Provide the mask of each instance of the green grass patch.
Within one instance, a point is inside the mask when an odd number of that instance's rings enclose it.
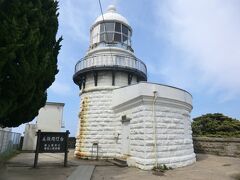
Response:
[[[168,167],[164,164],[157,164],[157,166],[152,169],[154,175],[163,176],[165,171],[169,170],[173,170],[172,169],[171,167]]]

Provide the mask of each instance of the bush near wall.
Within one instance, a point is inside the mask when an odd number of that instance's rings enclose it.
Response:
[[[213,114],[209,114],[203,115],[199,117],[193,119],[192,126],[193,136],[200,137],[240,137],[240,121],[224,115],[220,113],[215,113]]]

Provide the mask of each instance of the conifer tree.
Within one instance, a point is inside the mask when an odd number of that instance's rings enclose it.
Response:
[[[0,0],[0,127],[15,127],[19,125],[33,120],[38,114],[38,110],[45,105],[47,97],[46,89],[55,81],[55,76],[58,72],[57,67],[57,58],[60,48],[60,43],[63,38],[56,39],[56,35],[58,28],[58,2],[53,0]]]

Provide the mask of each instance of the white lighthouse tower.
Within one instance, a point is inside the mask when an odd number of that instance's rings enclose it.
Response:
[[[117,12],[115,7],[110,5],[106,13],[98,17],[90,29],[90,46],[85,57],[78,61],[75,67],[75,73],[73,77],[74,82],[79,86],[81,99],[78,129],[76,140],[75,156],[81,158],[97,157],[102,158],[124,158],[129,166],[133,166],[148,170],[160,164],[164,164],[171,167],[181,167],[195,162],[195,155],[193,149],[190,115],[192,108],[192,95],[185,90],[170,86],[147,82],[147,69],[145,64],[135,56],[131,43],[132,29],[127,20]]]
[[[147,81],[147,69],[145,64],[140,60],[135,57],[134,52],[131,46],[131,40],[132,30],[127,20],[117,12],[115,7],[111,5],[103,16],[99,16],[91,27],[90,34],[90,46],[86,56],[77,63],[75,68],[74,81],[81,88],[81,111],[79,115],[80,121],[80,125],[77,139],[75,155],[80,157],[87,156],[91,156],[92,146],[94,142],[98,142],[100,155],[105,157],[112,156],[115,152],[113,144],[115,140],[114,138],[115,128],[113,124],[114,115],[111,109],[112,90],[118,87],[134,84],[140,81]]]

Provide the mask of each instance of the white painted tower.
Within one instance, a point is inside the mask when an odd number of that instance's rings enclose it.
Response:
[[[147,69],[145,64],[140,60],[135,57],[131,44],[132,29],[126,19],[116,11],[115,6],[109,6],[107,11],[103,16],[99,16],[91,27],[90,34],[90,47],[85,57],[76,63],[73,79],[80,89],[81,103],[80,108],[78,129],[76,140],[75,156],[81,158],[97,157],[96,148],[95,144],[98,144],[98,158],[113,158],[120,157],[126,159],[128,165],[138,167],[146,170],[150,169],[159,164],[164,164],[171,167],[179,167],[191,164],[195,162],[195,155],[193,149],[191,123],[192,98],[191,94],[184,90],[175,87],[147,82]]]
[[[114,115],[111,109],[112,90],[119,87],[134,84],[140,81],[147,81],[147,69],[145,64],[140,60],[135,57],[131,44],[131,40],[132,30],[127,20],[117,12],[115,7],[111,5],[103,16],[99,16],[91,27],[90,34],[90,47],[85,57],[78,62],[75,67],[74,82],[81,88],[81,108],[79,116],[80,122],[79,126],[79,131],[77,135],[77,139],[75,155],[80,157],[91,156],[92,144],[97,141],[99,144],[99,152],[101,157],[108,157],[113,155],[115,151],[113,144],[115,140],[114,137],[115,128],[112,124],[114,117]]]

